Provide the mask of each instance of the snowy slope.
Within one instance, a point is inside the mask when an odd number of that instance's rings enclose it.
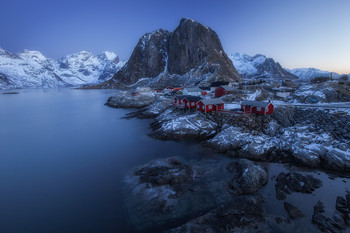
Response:
[[[105,52],[97,56],[95,56],[90,53],[84,51],[76,54],[68,55],[58,60],[55,60],[47,58],[38,51],[32,51],[24,50],[23,52],[16,54],[8,52],[0,48],[0,88],[5,89],[11,88],[34,87],[41,87],[48,88],[70,86],[92,83],[98,83],[112,77],[124,64],[114,53],[109,52]]]
[[[258,54],[254,56],[250,56],[245,54],[233,53],[229,55],[229,56],[238,72],[246,79],[259,78],[279,79],[283,79],[290,80],[297,79],[296,76],[283,69],[279,63],[274,61],[272,58],[268,58],[264,55]]]
[[[294,69],[287,69],[289,72],[295,75],[300,79],[306,81],[308,81],[318,77],[330,77],[330,73],[332,73],[328,71],[324,71],[314,68],[298,68]],[[336,73],[333,72],[333,78],[337,79],[338,77],[339,79],[340,75]]]

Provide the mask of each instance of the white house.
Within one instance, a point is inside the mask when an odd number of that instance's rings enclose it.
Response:
[[[183,95],[201,96],[202,94],[202,90],[200,88],[196,87],[187,87],[183,89]]]

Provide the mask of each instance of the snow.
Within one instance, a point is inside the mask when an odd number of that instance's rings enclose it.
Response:
[[[261,94],[261,91],[260,90],[256,90],[256,92],[252,94],[250,94],[247,98],[247,100],[250,100],[253,101],[257,99],[255,98]]]
[[[118,57],[113,53],[107,51],[97,56],[85,51],[70,55],[68,55],[58,60],[54,60],[46,57],[38,51],[32,51],[26,50],[17,54],[13,54],[1,49],[0,58],[0,72],[9,79],[10,85],[6,84],[1,88],[34,87],[54,87],[67,86],[68,84],[75,85],[100,82],[99,77],[103,74],[111,76],[124,65],[124,61],[117,64],[113,61]]]
[[[297,68],[293,69],[285,69],[289,72],[295,75],[300,79],[304,81],[308,81],[318,77],[330,77],[330,71],[325,71],[314,68]],[[333,78],[337,79],[338,78],[341,76],[333,71]]]
[[[224,109],[227,110],[238,108],[242,108],[241,107],[240,103],[234,103],[226,104],[225,102],[224,107]]]
[[[107,59],[112,61],[112,60],[116,59],[117,55],[115,53],[107,51],[103,52],[103,54],[105,54],[107,58]]]

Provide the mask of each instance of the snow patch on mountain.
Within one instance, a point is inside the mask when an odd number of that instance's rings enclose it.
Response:
[[[294,69],[285,69],[287,70],[291,73],[295,75],[300,79],[305,81],[309,81],[316,78],[323,77],[330,77],[332,72],[320,70],[315,68],[296,68]],[[333,72],[332,75],[334,79],[336,79],[340,77],[340,74]]]
[[[96,56],[88,52],[84,51],[75,54],[69,55],[57,60],[54,60],[46,57],[38,51],[33,51],[25,50],[17,54],[8,52],[0,48],[0,88],[6,89],[17,88],[26,88],[41,87],[48,88],[80,85],[84,84],[97,83],[104,81],[112,77],[125,63],[124,61],[120,61],[118,57],[115,53],[106,51]]]
[[[254,56],[250,56],[246,54],[233,53],[229,55],[229,56],[238,72],[246,79],[266,78],[273,79],[279,79],[292,80],[298,78],[284,69],[283,69],[279,63],[274,61],[272,58],[268,58],[264,55],[258,54]]]

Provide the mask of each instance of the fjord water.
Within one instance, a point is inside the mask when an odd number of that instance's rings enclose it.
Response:
[[[115,93],[110,90],[83,90],[60,89],[56,90],[18,90],[19,94],[5,95],[0,91],[0,233],[47,232],[133,232],[127,226],[125,212],[122,206],[123,201],[121,191],[124,176],[129,168],[146,163],[156,158],[178,155],[186,157],[202,157],[209,153],[196,144],[154,140],[146,135],[150,132],[148,120],[133,119],[129,120],[121,119],[130,110],[116,109],[110,108],[104,105],[108,97]]]
[[[108,97],[114,94],[114,90],[77,90],[71,89],[39,90],[18,90],[19,94],[5,95],[0,90],[0,233],[22,233],[26,232],[45,233],[74,233],[131,233],[135,231],[128,225],[129,215],[138,210],[125,210],[124,202],[130,194],[124,192],[124,176],[134,167],[147,163],[153,159],[175,156],[180,156],[186,159],[212,159],[219,160],[223,157],[196,143],[154,140],[146,135],[152,131],[149,127],[150,120],[120,119],[132,110],[110,108],[104,105]],[[286,200],[301,209],[308,217],[295,221],[286,232],[319,232],[311,223],[313,207],[319,199],[325,203],[327,213],[331,217],[335,208],[336,196],[344,196],[350,180],[346,178],[329,178],[327,174],[317,171],[297,169],[298,172],[311,175],[322,180],[323,186],[312,194],[295,193],[288,196]],[[265,198],[267,216],[288,216],[283,206],[283,201],[275,200],[275,177],[281,172],[289,172],[297,168],[277,164],[269,164],[269,183],[259,191]],[[277,228],[273,228],[273,232],[282,232]]]

